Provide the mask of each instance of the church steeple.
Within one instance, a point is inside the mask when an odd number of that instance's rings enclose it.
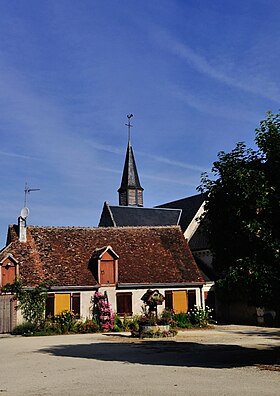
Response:
[[[133,150],[131,144],[130,134],[130,130],[132,126],[130,120],[133,115],[131,114],[127,116],[128,120],[128,124],[126,124],[128,127],[128,142],[125,161],[123,171],[122,179],[120,188],[118,189],[119,197],[119,206],[143,206],[143,190],[144,190],[141,186],[134,157]]]

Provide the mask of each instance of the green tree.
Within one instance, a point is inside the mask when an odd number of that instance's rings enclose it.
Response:
[[[213,165],[212,171],[217,179],[211,181],[207,174],[203,174],[199,191],[207,193],[206,212],[205,222],[213,253],[213,263],[217,276],[217,291],[234,300],[243,300],[258,306],[269,306],[279,309],[280,297],[279,289],[280,277],[280,257],[279,253],[280,241],[280,114],[275,115],[269,112],[266,119],[260,122],[260,128],[256,130],[256,142],[258,150],[247,148],[244,143],[239,143],[230,153],[220,152],[217,160]]]

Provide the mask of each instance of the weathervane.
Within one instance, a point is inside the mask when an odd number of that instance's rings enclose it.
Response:
[[[24,207],[26,207],[27,201],[27,194],[29,194],[31,192],[35,191],[39,191],[40,189],[35,188],[37,189],[29,188],[26,182],[25,184],[25,190],[24,188],[25,196],[24,203]]]
[[[131,115],[127,115],[128,120],[128,124],[126,124],[124,125],[128,126],[128,141],[130,144],[130,134],[131,134],[130,130],[132,126],[130,122],[130,120],[133,116],[133,114],[129,114]]]

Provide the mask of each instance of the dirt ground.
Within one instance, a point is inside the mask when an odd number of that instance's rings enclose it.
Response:
[[[44,337],[26,337],[12,336],[0,337],[0,394],[12,396],[25,395],[43,396],[56,395],[70,396],[97,395],[245,395],[280,395],[280,329],[242,326],[216,326],[212,329],[180,331],[175,338],[138,340],[129,337],[128,333],[75,335]]]

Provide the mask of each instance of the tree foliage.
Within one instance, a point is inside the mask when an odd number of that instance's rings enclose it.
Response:
[[[45,310],[47,295],[48,286],[46,283],[42,283],[39,285],[31,289],[24,288],[20,280],[16,280],[13,284],[7,284],[2,288],[2,292],[8,293],[12,293],[14,295],[14,299],[17,300],[18,307],[21,311],[24,319],[35,326],[35,328],[39,328],[41,324],[45,318]]]
[[[269,111],[265,120],[261,121],[260,126],[256,131],[255,143],[259,149],[255,150],[246,147],[244,143],[238,143],[230,153],[220,152],[218,156],[218,160],[214,162],[212,171],[217,179],[211,181],[207,174],[203,174],[199,191],[207,193],[206,214],[205,221],[214,256],[213,263],[218,278],[217,285],[218,291],[222,291],[224,296],[245,300],[249,303],[261,306],[279,307],[280,299],[279,287],[280,277],[280,126],[280,114],[273,114]]]

